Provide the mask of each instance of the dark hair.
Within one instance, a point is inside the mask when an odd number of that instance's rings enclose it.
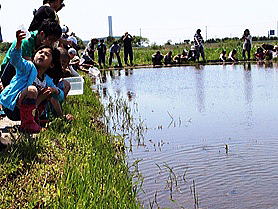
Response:
[[[56,1],[57,0],[43,0],[43,4],[50,3],[52,3]]]
[[[49,19],[45,19],[42,23],[38,30],[39,32],[43,31],[46,37],[51,36],[53,36],[57,38],[58,39],[60,38],[62,34],[62,30],[58,22],[56,21],[52,21]]]
[[[200,33],[201,31],[201,29],[197,29],[197,31],[195,32]]]
[[[53,79],[54,84],[57,84],[62,76],[62,68],[60,58],[60,51],[56,48],[54,48],[50,46],[43,45],[39,47],[34,54],[33,57],[34,59],[35,54],[39,51],[45,48],[47,48],[51,49],[52,53],[52,62],[54,66],[55,67],[49,68],[46,72],[46,74]]]
[[[52,53],[52,62],[54,66],[53,68],[49,68],[46,72],[46,74],[50,76],[52,79],[53,77],[49,75],[49,73],[54,67],[56,71],[57,69],[57,72],[62,71],[61,63],[60,58],[60,51],[57,49],[50,46],[43,45],[39,47],[35,52],[32,57],[32,61],[33,60],[36,53],[41,50],[45,48],[47,48],[51,49]]]

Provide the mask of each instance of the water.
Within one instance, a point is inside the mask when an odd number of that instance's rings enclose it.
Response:
[[[197,208],[195,207],[216,209],[233,208],[278,208],[278,127],[278,68],[274,63],[274,66],[267,67],[263,65],[240,65],[188,67],[149,69],[141,69],[125,71],[108,72],[100,88],[104,103],[109,96],[125,98],[132,108],[136,104],[134,117],[140,116],[148,128],[141,143],[133,143],[132,152],[128,152],[129,163],[140,160],[138,167],[144,178],[142,190],[139,194],[139,199],[145,208]],[[224,149],[227,144],[228,150]]]

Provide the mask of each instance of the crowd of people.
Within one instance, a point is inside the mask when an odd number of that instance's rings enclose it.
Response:
[[[158,51],[152,55],[152,63],[154,66],[159,65],[180,64],[184,64],[190,61],[198,61],[199,63],[199,58],[202,57],[203,62],[206,62],[203,43],[204,43],[203,37],[201,35],[201,31],[199,28],[194,36],[194,45],[191,46],[190,50],[184,49],[181,54],[178,54],[174,56],[172,51],[167,52],[164,56],[160,51]],[[269,44],[263,44],[257,48],[256,52],[254,55],[254,60],[258,61],[269,60],[273,59],[278,58],[278,46]],[[242,52],[242,56],[243,60],[251,61],[252,37],[248,28],[247,30],[246,28],[241,39],[243,41]],[[232,49],[227,56],[226,50],[222,50],[217,60],[211,60],[218,62],[231,62],[233,63],[238,62],[238,49]]]
[[[90,41],[87,45],[81,56],[80,63],[81,66],[92,65],[98,65],[99,68],[103,68],[106,67],[106,57],[107,47],[105,43],[104,44],[105,39],[101,39],[99,40],[94,38],[90,40]],[[121,46],[120,42],[122,42],[124,50],[124,61],[125,65],[130,66],[134,65],[133,64],[133,53],[132,44],[133,38],[127,31],[121,38],[120,40],[115,40],[112,44],[109,49],[109,54],[108,63],[109,67],[111,67],[113,63],[117,63],[117,67],[123,67],[121,58],[120,54],[122,46]],[[95,59],[95,52],[99,53],[98,54],[98,59],[96,63]]]

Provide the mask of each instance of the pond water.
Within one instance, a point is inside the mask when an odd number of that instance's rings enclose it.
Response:
[[[211,66],[139,69],[123,71],[107,72],[105,78],[98,88],[102,96],[103,102],[108,101],[108,97],[119,97],[124,98],[134,111],[134,117],[140,117],[147,129],[144,133],[140,143],[133,141],[132,151],[127,149],[128,160],[130,164],[138,159],[138,168],[143,178],[143,184],[138,196],[139,200],[145,208],[209,208],[217,209],[232,208],[278,208],[278,67],[274,65],[269,66],[244,64],[246,65],[218,65]]]

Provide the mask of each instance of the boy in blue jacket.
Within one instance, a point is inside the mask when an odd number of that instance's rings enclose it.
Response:
[[[0,94],[0,104],[2,104],[4,111],[8,118],[12,120],[21,120],[21,130],[30,133],[38,133],[42,129],[38,123],[38,117],[40,113],[37,112],[37,108],[42,112],[44,107],[43,102],[57,96],[63,96],[64,93],[55,86],[51,78],[44,73],[50,68],[57,67],[61,67],[59,51],[49,46],[40,46],[34,56],[33,61],[28,61],[22,58],[21,45],[22,41],[25,37],[25,33],[20,30],[16,32],[17,41],[15,47],[11,50],[10,57],[10,63],[16,68],[16,74],[13,78],[10,83]],[[54,108],[58,110],[61,109],[58,102],[57,102]]]

